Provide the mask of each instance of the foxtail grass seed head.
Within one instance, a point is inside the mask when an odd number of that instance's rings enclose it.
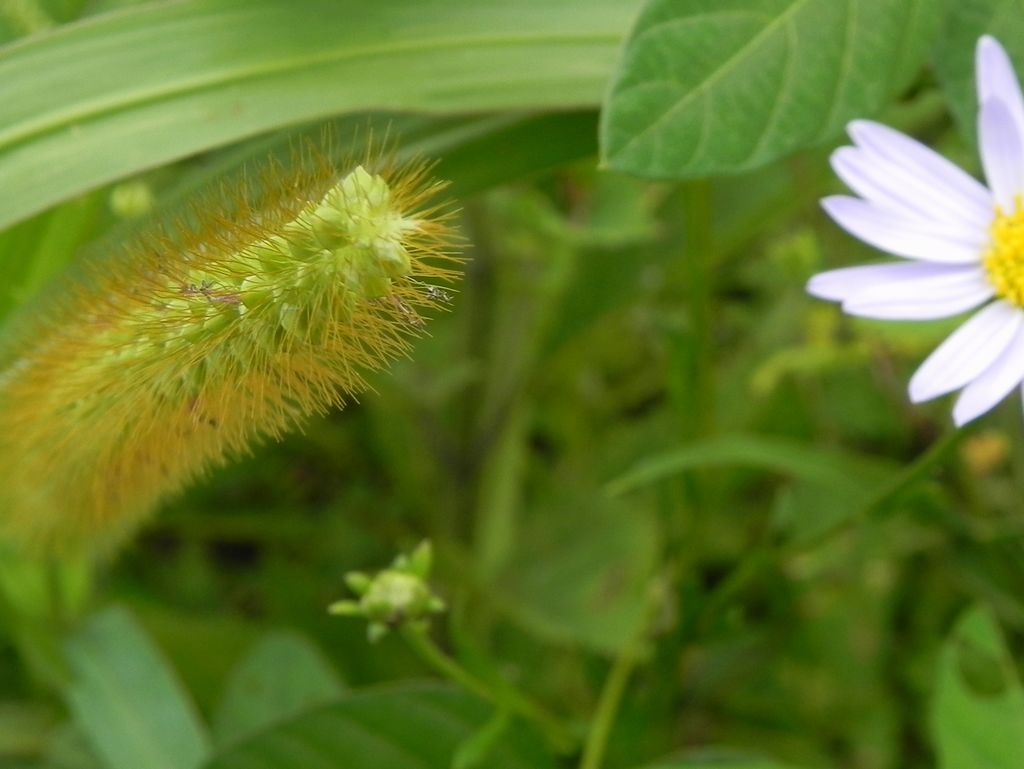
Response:
[[[0,349],[0,531],[8,538],[45,549],[109,546],[124,538],[160,501],[212,465],[244,451],[263,436],[278,437],[310,415],[322,413],[365,389],[364,374],[409,351],[409,339],[423,332],[423,313],[445,304],[449,295],[441,285],[454,279],[457,260],[449,207],[434,202],[444,185],[430,179],[428,164],[398,165],[379,154],[339,166],[307,147],[287,166],[273,163],[238,186],[226,186],[196,203],[178,222],[147,231],[117,253],[90,259],[78,275],[47,295]]]

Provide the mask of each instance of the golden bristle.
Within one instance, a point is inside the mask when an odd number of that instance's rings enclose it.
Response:
[[[430,203],[444,186],[431,180],[425,163],[402,166],[378,155],[339,167],[306,146],[288,166],[271,162],[248,180],[203,196],[179,220],[140,235],[117,253],[89,260],[81,274],[50,294],[35,318],[19,327],[0,361],[0,528],[13,539],[47,549],[110,544],[124,537],[163,498],[209,467],[251,447],[261,436],[279,437],[309,415],[325,412],[366,387],[362,375],[409,351],[409,340],[423,330],[422,312],[442,305],[445,294],[433,284],[455,278],[454,236],[447,207]]]

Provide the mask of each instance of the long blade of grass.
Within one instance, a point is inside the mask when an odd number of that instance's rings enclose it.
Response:
[[[638,4],[633,0],[592,0],[583,14],[575,3],[540,0],[391,0],[381,3],[341,0],[283,3],[276,0],[188,0],[172,3],[145,5],[74,24],[0,49],[0,176],[4,191],[0,204],[0,229],[77,193],[137,171],[279,127],[337,114],[377,110],[453,113],[594,106],[599,103],[620,42]]]

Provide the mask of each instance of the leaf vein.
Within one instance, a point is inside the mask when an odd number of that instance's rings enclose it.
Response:
[[[707,90],[721,79],[729,75],[750,52],[777,31],[792,16],[796,14],[812,0],[796,0],[786,10],[771,20],[751,38],[742,45],[701,83],[687,94],[666,109],[639,132],[635,133],[626,143],[617,149],[617,153],[622,153],[657,129],[668,119],[690,105]]]

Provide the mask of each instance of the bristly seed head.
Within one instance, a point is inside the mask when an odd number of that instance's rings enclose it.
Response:
[[[360,372],[380,368],[409,349],[409,337],[422,332],[422,311],[447,303],[448,292],[432,283],[452,281],[456,240],[446,208],[429,203],[444,186],[429,180],[424,163],[401,168],[378,159],[339,168],[307,150],[287,169],[272,164],[257,183],[244,185],[230,205],[202,200],[187,219],[142,236],[120,253],[89,261],[84,275],[66,283],[35,320],[24,323],[0,355],[0,527],[14,539],[47,548],[110,544],[122,538],[162,499],[211,465],[248,448],[263,435],[278,437],[308,415],[323,412],[366,387]]]

